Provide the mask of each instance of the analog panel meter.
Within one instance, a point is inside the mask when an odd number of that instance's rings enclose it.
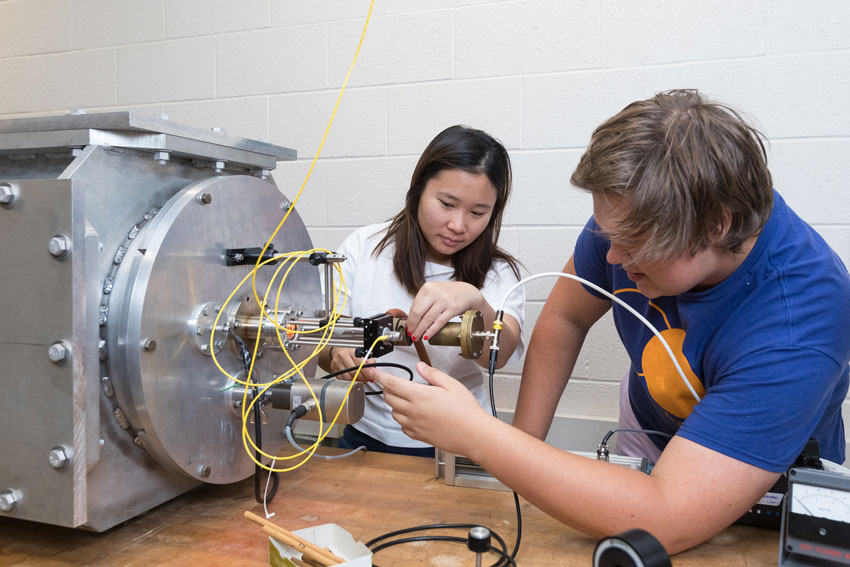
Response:
[[[802,468],[790,469],[788,476],[789,486],[783,512],[780,542],[779,567],[818,566],[850,566],[850,476],[841,473]]]

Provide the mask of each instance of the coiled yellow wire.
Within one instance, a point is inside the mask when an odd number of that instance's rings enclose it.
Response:
[[[337,319],[344,308],[337,309],[340,292],[348,296],[340,266],[335,263],[334,267],[339,274],[341,285],[335,290],[326,290],[326,294],[334,292],[333,312],[328,314],[328,323],[320,328],[303,331],[285,331],[300,333],[323,333],[319,343],[314,350],[304,361],[296,364],[286,350],[279,323],[278,310],[282,287],[287,277],[299,259],[316,251],[330,252],[322,249],[284,253],[263,261],[265,253],[295,207],[309,179],[322,150],[363,43],[375,2],[371,1],[358,45],[318,148],[305,177],[290,207],[261,250],[257,263],[230,294],[216,316],[210,335],[210,344],[214,345],[214,336],[222,313],[247,280],[251,277],[252,294],[260,306],[259,329],[263,329],[263,317],[268,318],[275,326],[276,334],[282,350],[292,366],[291,370],[266,383],[252,381],[254,365],[262,334],[258,332],[252,351],[251,362],[244,381],[230,375],[220,364],[215,355],[215,349],[211,349],[212,359],[217,368],[232,381],[231,387],[236,384],[244,385],[241,420],[243,444],[253,463],[266,470],[280,472],[292,471],[307,462],[337,420],[364,362],[370,356],[366,355],[357,370],[342,404],[328,427],[324,428],[324,422],[318,400],[302,371],[305,365],[325,347],[333,333]],[[295,455],[280,457],[266,453],[258,448],[248,432],[247,424],[254,404],[271,387],[298,373],[316,402],[319,413],[319,437],[311,446]],[[261,302],[257,289],[256,274],[261,267],[278,260],[282,261],[271,279]],[[281,460],[293,459],[307,453],[303,460],[289,468],[272,468],[258,461],[254,455],[254,451],[267,458]],[[267,299],[276,279],[286,265],[290,265],[279,282],[272,318],[266,313]],[[263,388],[248,404],[248,391],[252,388]],[[384,336],[378,338],[369,349],[370,354],[376,343],[388,337]]]

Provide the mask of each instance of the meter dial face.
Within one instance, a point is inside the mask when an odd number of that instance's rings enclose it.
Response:
[[[791,508],[791,513],[826,519],[850,524],[850,491],[825,487],[815,486],[798,482],[793,484]]]

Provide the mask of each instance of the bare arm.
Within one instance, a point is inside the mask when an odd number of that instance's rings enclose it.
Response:
[[[542,510],[568,525],[596,537],[614,534],[637,527],[647,530],[658,538],[670,553],[676,553],[703,542],[735,521],[767,491],[778,476],[678,437],[670,442],[650,475],[612,464],[574,455],[552,447],[518,429],[499,421],[481,408],[473,396],[458,382],[443,373],[420,363],[416,369],[432,386],[412,383],[385,373],[378,373],[377,379],[383,387],[385,399],[393,407],[393,415],[407,435],[447,450],[468,456]]]
[[[577,281],[559,277],[536,323],[526,356],[513,425],[540,439],[544,439],[549,429],[559,400],[570,377],[586,335],[591,326],[610,308],[610,301],[600,299],[590,293]],[[575,275],[573,260],[571,257],[562,271]]]

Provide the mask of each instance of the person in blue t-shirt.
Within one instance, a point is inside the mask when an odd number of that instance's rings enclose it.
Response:
[[[850,349],[850,278],[845,267],[820,236],[791,210],[773,188],[760,135],[733,110],[689,90],[675,90],[630,105],[597,128],[570,182],[592,194],[594,210],[563,272],[578,275],[623,300],[652,323],[676,357],[678,369],[659,338],[616,301],[575,280],[559,278],[537,322],[527,354],[513,427],[486,414],[464,388],[445,374],[421,364],[416,368],[432,387],[406,382],[382,373],[377,378],[405,434],[471,458],[545,512],[578,529],[599,537],[638,527],[653,533],[672,554],[696,545],[730,525],[762,497],[814,437],[819,442],[822,457],[842,464],[845,444],[841,407],[847,393]],[[650,475],[561,451],[539,441],[545,437],[588,330],[613,306],[613,318],[632,365],[622,387],[621,423],[672,435],[646,437],[645,454],[658,461]]]

